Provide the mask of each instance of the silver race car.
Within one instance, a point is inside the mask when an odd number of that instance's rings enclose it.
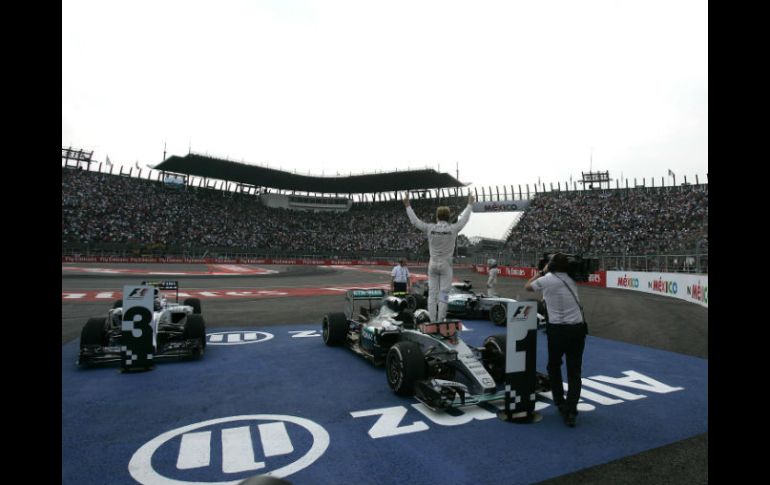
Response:
[[[154,309],[150,326],[153,330],[154,351],[153,360],[172,357],[189,357],[198,358],[202,356],[206,345],[205,323],[201,311],[200,300],[195,298],[186,299],[181,305],[178,301],[178,281],[163,281],[159,282],[141,282],[152,287],[154,292]],[[121,360],[123,299],[114,301],[113,308],[108,311],[106,317],[90,318],[81,331],[80,350],[78,364],[83,365],[116,362]],[[176,302],[171,302],[161,290],[177,290]]]
[[[465,280],[461,282],[454,282],[449,290],[447,316],[471,319],[490,319],[495,325],[502,326],[506,325],[507,319],[507,309],[508,303],[518,301],[513,299],[500,297],[490,297],[483,294],[478,294],[472,291],[471,281]],[[427,308],[428,280],[415,283],[411,289],[411,294],[407,296],[408,305],[413,311],[420,308]],[[545,325],[545,320],[538,305],[538,327]]]
[[[437,410],[503,399],[504,391],[497,388],[504,380],[506,341],[505,334],[489,336],[480,348],[469,346],[460,338],[461,320],[448,320],[441,322],[429,322],[428,311],[421,309],[410,311],[406,299],[388,295],[381,289],[356,289],[347,291],[345,312],[327,314],[323,317],[322,334],[324,342],[330,346],[344,345],[375,364],[385,366],[388,385],[396,395],[415,397],[432,409]],[[540,390],[547,391],[547,379],[541,375],[538,379]]]

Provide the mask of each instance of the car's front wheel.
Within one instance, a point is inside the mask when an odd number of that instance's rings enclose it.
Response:
[[[206,345],[206,333],[204,320],[202,315],[188,315],[184,325],[183,334],[183,339],[199,339],[201,342],[201,346],[200,353],[195,357],[199,357],[202,355]]]
[[[414,395],[416,382],[425,378],[426,374],[424,357],[419,345],[415,342],[407,341],[401,341],[393,345],[389,350],[386,357],[386,373],[389,386],[395,394],[402,396],[410,396]]]
[[[322,330],[322,336],[326,345],[333,346],[339,345],[345,342],[349,325],[347,318],[344,313],[331,313],[326,315],[323,317]]]
[[[487,337],[484,342],[483,364],[485,368],[496,382],[502,382],[505,375],[506,353],[506,334],[500,334]]]
[[[193,313],[196,314],[201,314],[201,304],[199,299],[197,298],[188,298],[183,301],[183,304],[187,306],[191,306],[193,309]]]
[[[107,345],[107,337],[105,325],[105,318],[90,318],[82,329],[81,334],[80,346],[82,347],[90,345],[98,345],[103,346]]]
[[[507,313],[505,305],[501,303],[498,303],[491,307],[489,311],[490,319],[495,325],[500,326],[505,326],[506,322]]]

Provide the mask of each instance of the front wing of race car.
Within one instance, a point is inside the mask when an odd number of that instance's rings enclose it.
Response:
[[[415,386],[415,397],[432,410],[437,411],[453,408],[474,405],[483,402],[498,401],[504,399],[505,391],[501,390],[490,393],[482,394],[472,394],[466,385],[460,382],[440,379],[429,379],[431,380],[418,381]]]
[[[167,342],[159,345],[155,353],[150,356],[151,360],[173,359],[189,357],[190,358],[196,358],[203,354],[203,342],[198,338],[176,340]],[[83,366],[105,364],[120,362],[122,346],[118,345],[105,346],[95,345],[85,345],[81,347],[77,364]]]

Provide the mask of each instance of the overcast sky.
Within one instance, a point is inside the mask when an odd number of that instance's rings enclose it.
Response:
[[[582,170],[609,170],[611,179],[656,178],[656,186],[671,168],[679,181],[708,173],[708,14],[706,0],[558,1],[349,0],[154,1],[62,0],[62,146],[94,150],[94,158],[128,165],[160,163],[165,142],[169,156],[196,152],[305,174],[330,175],[429,167],[448,172],[475,187],[577,180]]]

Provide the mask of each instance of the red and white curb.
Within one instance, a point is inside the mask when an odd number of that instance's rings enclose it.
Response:
[[[258,267],[239,265],[206,265],[208,271],[149,271],[133,268],[101,268],[89,267],[67,266],[62,265],[62,274],[71,273],[104,274],[148,275],[169,276],[195,276],[204,275],[221,276],[244,275],[262,275],[278,273],[280,271]]]

